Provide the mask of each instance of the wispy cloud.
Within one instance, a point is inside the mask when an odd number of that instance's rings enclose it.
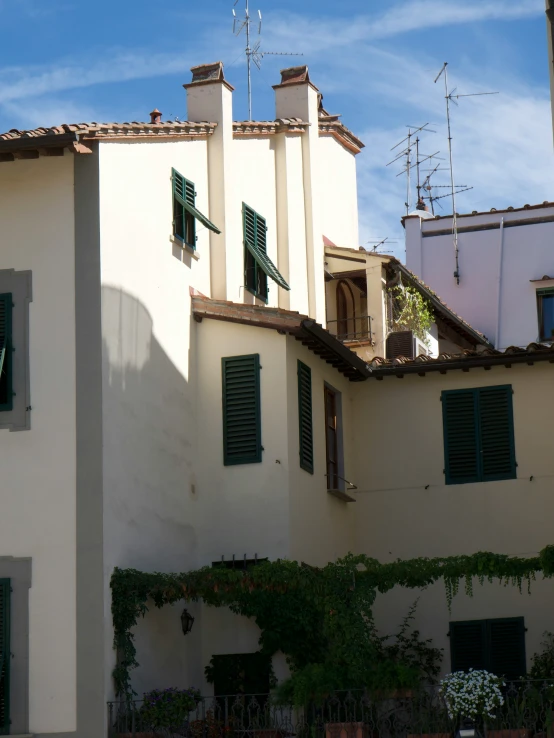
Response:
[[[0,103],[73,89],[85,88],[92,85],[122,82],[135,79],[148,78],[181,72],[193,63],[194,59],[187,54],[157,54],[124,51],[102,56],[103,60],[90,63],[70,63],[61,61],[45,71],[43,67],[15,67],[3,68],[0,72]]]
[[[327,19],[317,19],[299,14],[271,17],[270,37],[277,42],[301,49],[307,54],[321,56],[333,49],[344,48],[360,43],[366,44],[390,38],[397,35],[448,26],[494,20],[510,21],[544,15],[544,4],[539,0],[510,0],[509,4],[502,0],[467,0],[463,3],[458,0],[408,0],[390,8],[380,16],[360,15],[350,20],[349,24],[338,24]]]

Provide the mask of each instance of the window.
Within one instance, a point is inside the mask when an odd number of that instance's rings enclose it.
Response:
[[[277,269],[267,254],[267,246],[266,237],[267,229],[265,219],[243,202],[243,232],[245,251],[244,255],[245,285],[246,289],[258,298],[266,302],[268,298],[268,277],[287,290],[291,289]]]
[[[516,478],[516,469],[511,385],[500,386],[442,392],[445,469],[446,484],[459,484]]]
[[[222,384],[224,465],[233,465],[262,462],[260,395],[260,369],[259,354],[222,358]]]
[[[32,271],[16,271],[12,269],[0,270],[0,429],[8,429],[12,431],[21,431],[30,429],[31,418],[29,349],[29,304],[32,299]]]
[[[173,236],[192,250],[196,250],[196,224],[197,220],[208,229],[219,234],[220,230],[199,211],[195,205],[196,193],[194,183],[183,177],[180,173],[173,169],[172,174],[173,196]]]
[[[0,735],[7,735],[10,731],[10,655],[11,651],[9,634],[10,626],[10,579],[0,579]]]
[[[467,671],[471,669],[484,669],[509,680],[515,680],[526,674],[525,637],[524,617],[498,619],[450,622],[451,671]]]
[[[12,302],[13,298],[11,293],[0,294],[0,411],[11,411],[13,407],[12,373],[13,367],[12,334]]]
[[[337,338],[340,340],[345,340],[356,337],[355,298],[351,286],[346,281],[342,280],[337,283],[336,299],[337,321]]]
[[[298,361],[298,396],[299,418],[299,445],[300,467],[313,475],[314,470],[313,461],[313,436],[312,413],[312,392],[311,369],[301,361]]]
[[[342,476],[340,425],[339,400],[339,394],[334,390],[327,386],[324,389],[325,411],[326,449],[326,462],[327,484],[328,490],[342,490]]]
[[[537,301],[539,328],[539,339],[542,341],[554,341],[554,287],[543,289],[537,290]]]

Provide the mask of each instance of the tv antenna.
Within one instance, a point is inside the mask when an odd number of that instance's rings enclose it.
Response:
[[[261,33],[262,23],[262,15],[258,9],[258,20],[251,19],[249,8],[249,0],[245,0],[245,14],[243,19],[238,18],[234,9],[240,0],[235,0],[233,11],[233,33],[238,37],[245,29],[246,39],[246,46],[245,51],[247,63],[248,93],[248,119],[252,121],[252,101],[251,68],[252,62],[260,69],[262,60],[266,55],[279,56],[304,56],[300,53],[282,52],[262,51],[260,48],[261,43],[258,39],[251,47],[251,27],[257,25],[257,31],[258,37]]]
[[[408,129],[408,135],[403,139],[392,147],[390,151],[394,151],[403,144],[406,146],[386,165],[387,167],[405,157],[405,167],[396,177],[406,174],[407,179],[406,188],[406,200],[405,204],[406,210],[406,214],[409,214],[411,207],[411,171],[413,163],[412,154],[414,147],[412,143],[413,138],[420,132],[428,132],[435,133],[435,131],[427,127],[431,124],[427,123],[419,127],[411,126],[406,126]],[[418,160],[418,156],[416,154],[416,164]]]
[[[443,74],[444,75],[446,110],[448,137],[449,160],[450,172],[450,183],[452,206],[452,227],[453,241],[455,256],[455,264],[454,277],[458,286],[460,282],[459,257],[457,218],[455,202],[456,191],[454,181],[451,128],[450,109],[450,103],[458,104],[456,101],[461,97],[480,96],[485,95],[500,94],[497,92],[489,92],[462,94],[456,94],[456,88],[449,90],[448,83],[448,72],[447,70],[448,62],[445,62],[439,73],[434,80],[435,84]]]
[[[372,252],[376,252],[378,248],[386,243],[390,244],[394,244],[398,243],[398,239],[391,239],[388,237],[381,239],[371,240],[371,239],[366,242],[368,244],[372,244],[371,248]]]

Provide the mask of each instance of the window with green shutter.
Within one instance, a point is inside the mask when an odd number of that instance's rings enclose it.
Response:
[[[196,249],[196,220],[210,230],[219,234],[220,230],[205,216],[195,207],[196,193],[194,183],[184,177],[174,169],[172,169],[173,203],[173,235],[192,250]]]
[[[442,392],[445,467],[446,484],[459,484],[483,481],[491,481],[516,478],[516,468],[513,419],[512,391],[511,385],[447,391]]]
[[[267,254],[267,231],[266,220],[243,202],[243,226],[245,270],[245,286],[247,290],[263,301],[267,302],[268,296],[268,277],[287,290],[291,289]]]
[[[539,340],[547,342],[554,341],[554,287],[537,289],[537,305],[539,329]]]
[[[11,655],[10,650],[10,593],[11,591],[9,579],[0,579],[0,735],[8,735],[10,731],[10,662]]]
[[[299,446],[300,464],[301,468],[312,474],[314,473],[313,454],[313,435],[312,412],[312,392],[311,369],[301,361],[298,361],[298,396],[299,418]]]
[[[468,671],[472,669],[484,669],[508,680],[516,680],[526,674],[525,635],[524,617],[450,622],[451,671]]]
[[[222,358],[222,390],[224,465],[232,465],[262,462],[260,391],[260,367],[259,354],[247,355]]]
[[[12,293],[0,294],[0,411],[11,411],[13,407],[12,372],[13,368],[12,335]]]

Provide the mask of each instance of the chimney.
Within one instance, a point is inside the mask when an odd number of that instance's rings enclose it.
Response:
[[[320,98],[319,91],[311,82],[307,65],[281,69],[281,83],[274,86],[276,101],[276,118],[299,118],[305,121],[317,123]]]
[[[232,125],[232,93],[234,88],[225,80],[222,61],[214,63],[199,65],[191,68],[192,76],[192,81],[183,86],[187,92],[187,104],[188,110],[187,117],[189,121],[198,122],[211,122],[222,123],[225,116]]]
[[[237,299],[235,295],[229,297],[227,293],[227,259],[234,258],[227,255],[227,248],[231,249],[231,242],[227,244],[227,233],[237,232],[240,227],[240,212],[237,216],[231,179],[229,173],[233,171],[233,121],[232,98],[233,87],[225,80],[222,62],[200,65],[192,68],[192,82],[183,85],[187,93],[187,119],[192,122],[211,122],[217,124],[213,134],[207,137],[209,213],[211,219],[222,230],[222,237],[210,232],[211,297],[217,299]]]
[[[162,119],[162,113],[156,108],[150,113],[151,123],[152,124],[160,124]]]

